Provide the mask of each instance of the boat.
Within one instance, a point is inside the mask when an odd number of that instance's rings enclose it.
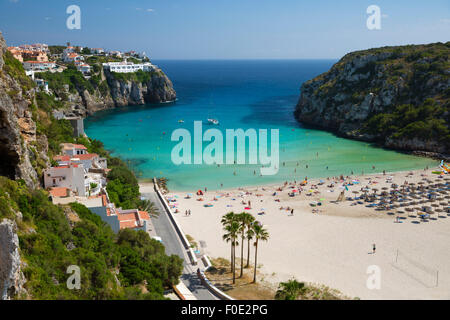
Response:
[[[220,124],[218,123],[220,122],[216,119],[207,119],[208,123],[216,125]]]
[[[182,120],[178,120],[178,123],[184,123],[184,120],[180,119]]]

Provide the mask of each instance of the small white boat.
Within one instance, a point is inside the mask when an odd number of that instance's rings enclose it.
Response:
[[[180,119],[182,120],[178,120],[178,123],[184,123],[184,120]]]
[[[208,123],[216,125],[220,124],[218,123],[220,122],[216,119],[207,119]]]

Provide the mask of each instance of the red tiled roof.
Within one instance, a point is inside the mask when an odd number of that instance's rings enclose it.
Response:
[[[54,197],[64,197],[68,196],[68,190],[70,189],[63,187],[54,187],[49,190],[49,193]]]
[[[55,156],[53,159],[56,161],[69,161],[71,160],[70,156],[66,155],[57,155],[59,156]]]
[[[79,144],[65,143],[61,144],[63,145],[63,149],[65,150],[70,149],[74,149],[72,148],[86,150],[88,149],[84,146],[85,145]]]
[[[78,155],[74,155],[73,158],[77,158],[81,160],[90,160],[96,157],[98,157],[98,155],[96,154],[82,154]]]
[[[107,203],[107,199],[106,195],[102,195],[102,202],[103,206],[106,206],[108,202]]]
[[[139,211],[140,218],[143,220],[150,220],[150,217],[148,212],[144,211]]]
[[[54,62],[52,61],[27,61],[24,63],[39,64],[54,64]]]
[[[74,146],[73,144],[74,148],[79,149],[87,150],[87,149],[84,145],[80,144],[74,144]]]
[[[138,226],[136,225],[136,221],[120,221],[120,229],[131,228],[137,228]]]
[[[133,213],[121,213],[117,215],[119,221],[124,221],[131,220],[136,221],[137,219],[136,215],[133,211]]]
[[[68,164],[70,165],[65,165],[56,167],[52,167],[52,169],[66,169],[71,167],[78,168],[78,164],[72,163]]]

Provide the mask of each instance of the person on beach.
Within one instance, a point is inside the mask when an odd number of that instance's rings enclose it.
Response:
[[[292,209],[291,212],[291,216],[295,215],[294,214],[294,209]]]
[[[376,245],[377,244],[373,243],[373,250],[372,254],[375,254],[376,250]]]

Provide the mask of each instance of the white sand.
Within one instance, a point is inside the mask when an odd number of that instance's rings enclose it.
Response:
[[[251,200],[252,209],[247,211],[253,214],[270,232],[270,241],[260,244],[258,261],[263,265],[261,271],[268,275],[276,274],[265,279],[275,283],[295,276],[298,280],[323,284],[339,290],[346,295],[363,299],[450,299],[450,217],[445,213],[439,215],[447,217],[414,224],[420,219],[408,217],[408,212],[401,215],[408,218],[401,223],[395,223],[395,216],[388,215],[386,211],[377,211],[364,205],[350,206],[352,202],[346,201],[337,204],[329,202],[336,200],[341,190],[334,186],[334,192],[327,192],[329,181],[325,180],[325,184],[319,187],[320,195],[306,196],[304,190],[300,196],[289,197],[287,187],[275,197],[271,195],[279,186],[265,186],[266,191],[256,187],[246,188],[252,195],[239,196],[243,190],[209,191],[203,197],[205,201],[198,201],[196,194],[190,199],[185,199],[186,193],[171,193],[167,196],[176,196],[180,212],[175,215],[185,233],[191,235],[197,242],[203,241],[207,244],[203,251],[211,257],[224,257],[229,259],[229,245],[222,240],[223,231],[220,222],[221,217],[229,211],[242,212],[246,206],[240,202]],[[406,172],[359,177],[361,183],[350,187],[345,196],[354,196],[352,191],[368,185],[369,177],[378,184],[370,186],[380,189],[391,184],[386,182],[386,177],[394,176],[393,182],[401,184],[405,181],[418,183],[422,178],[421,174],[426,174],[427,178],[443,182],[429,171],[415,171],[413,176],[407,176]],[[369,290],[366,284],[368,277],[367,268],[372,265],[378,265],[381,271],[381,288]],[[309,203],[324,197],[323,205],[317,208],[320,213],[312,213],[312,208]],[[295,208],[293,217],[285,210],[279,210],[280,206]],[[371,254],[373,242],[378,249],[375,254]],[[257,215],[261,208],[265,208],[265,215]],[[400,253],[398,263],[394,263],[398,249]],[[184,213],[189,208],[193,214],[187,217]],[[203,207],[205,203],[214,204],[212,208]],[[214,196],[221,196],[217,201],[213,201]],[[253,262],[254,251],[252,247],[251,260]],[[438,271],[438,287],[435,286]],[[306,189],[315,182],[310,181]],[[149,188],[143,184],[142,188]]]

